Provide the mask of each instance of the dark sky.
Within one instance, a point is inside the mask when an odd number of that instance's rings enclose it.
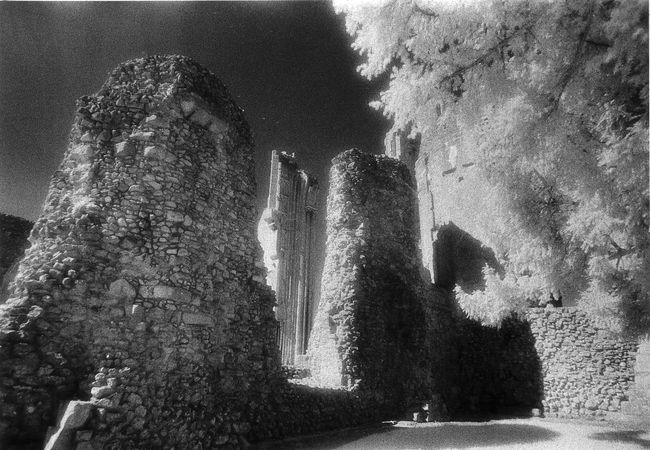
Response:
[[[34,220],[38,216],[51,176],[60,162],[65,149],[77,98],[97,91],[112,68],[122,61],[147,55],[177,53],[190,56],[216,74],[226,85],[249,121],[255,138],[259,206],[266,200],[270,154],[273,149],[295,153],[301,167],[314,174],[320,180],[323,203],[331,157],[352,146],[376,153],[383,151],[383,136],[389,125],[380,114],[367,106],[382,86],[368,82],[355,72],[360,59],[350,47],[342,17],[335,15],[329,3],[311,2],[196,2],[96,3],[92,2],[32,3],[0,2],[0,211]]]

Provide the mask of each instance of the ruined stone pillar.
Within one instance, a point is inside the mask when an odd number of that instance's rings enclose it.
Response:
[[[330,190],[327,203],[327,244],[320,302],[310,340],[309,354],[312,376],[322,384],[360,389],[385,400],[386,404],[402,404],[415,396],[425,400],[435,386],[431,379],[431,366],[426,356],[432,347],[427,328],[433,329],[437,321],[428,311],[433,299],[424,299],[417,245],[418,233],[414,210],[416,203],[413,183],[406,164],[391,158],[364,153],[358,150],[349,150],[334,158],[330,174]]]
[[[46,427],[54,424],[57,408],[70,399],[90,400],[97,409],[86,432],[77,436],[89,445],[106,448],[154,448],[163,445],[190,448],[236,445],[250,427],[245,412],[270,391],[267,380],[280,370],[274,343],[273,295],[264,284],[264,270],[255,233],[256,216],[253,153],[249,127],[222,83],[212,73],[182,56],[159,56],[125,62],[111,72],[107,81],[95,95],[80,98],[64,160],[52,179],[46,202],[31,237],[31,245],[21,263],[10,300],[0,307],[0,437],[4,442],[41,441]]]
[[[311,325],[312,313],[315,307],[316,276],[314,255],[315,249],[315,220],[318,185],[317,180],[305,171],[299,169],[293,156],[273,151],[272,156],[269,194],[267,206],[262,215],[258,229],[258,235],[264,251],[264,259],[268,270],[267,281],[275,292],[277,300],[276,315],[279,322],[278,339],[282,362],[286,365],[293,365],[300,362],[300,357],[305,355]]]

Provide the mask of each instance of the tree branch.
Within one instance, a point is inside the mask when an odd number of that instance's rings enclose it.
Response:
[[[414,11],[415,11],[425,16],[429,17],[434,18],[434,19],[439,17],[439,16],[436,12],[426,10],[420,6],[416,1],[413,6]]]
[[[595,41],[591,39],[585,39],[585,42],[592,45],[602,47],[608,48],[611,47],[612,44],[607,42],[601,42]]]
[[[460,67],[450,74],[441,78],[438,84],[440,86],[449,81],[461,75],[465,72],[477,66],[482,64],[496,52],[502,49],[511,40],[516,37],[524,31],[526,31],[530,28],[532,28],[532,23],[530,26],[516,31],[511,35],[501,40],[497,44],[490,48],[482,55],[470,63]]]
[[[578,42],[571,61],[564,73],[559,84],[559,92],[554,97],[550,105],[545,112],[546,116],[550,115],[553,111],[555,111],[559,105],[559,101],[569,82],[573,77],[580,54],[583,51],[592,22],[593,16],[593,4],[587,12],[585,17],[586,21],[585,25],[578,36]]]

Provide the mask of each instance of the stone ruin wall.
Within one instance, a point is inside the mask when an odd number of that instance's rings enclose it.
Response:
[[[589,416],[603,416],[624,410],[630,400],[629,394],[634,386],[636,357],[638,349],[638,341],[612,337],[607,330],[592,322],[585,313],[574,307],[549,308],[532,308],[527,311],[526,318],[535,337],[535,349],[541,361],[544,386],[543,406],[545,415],[564,417]]]
[[[637,415],[650,412],[650,390],[647,386],[647,352],[635,356],[636,341],[613,338],[587,319],[585,314],[573,308],[545,309],[529,309],[525,320],[510,319],[499,329],[486,327],[465,318],[459,310],[456,315],[454,330],[456,379],[449,407],[459,412],[486,411],[514,408],[524,409],[539,408],[545,415],[568,417],[599,417],[608,414],[635,410]],[[500,267],[493,252],[474,237],[480,234],[481,215],[490,213],[481,209],[481,196],[465,198],[458,189],[461,183],[482,185],[473,163],[465,157],[458,142],[427,141],[427,148],[419,149],[417,140],[407,139],[407,133],[398,132],[387,136],[385,153],[406,163],[415,175],[418,197],[420,228],[420,243],[424,266],[431,270],[432,279],[438,287],[450,293],[456,283],[468,292],[482,287],[481,267],[486,263],[499,272]],[[642,399],[631,406],[626,402],[630,399]],[[466,211],[476,211],[473,216]]]
[[[443,375],[453,371],[444,359],[450,343],[445,340],[446,319],[451,317],[442,297],[436,296],[420,278],[420,259],[417,247],[417,225],[415,221],[415,193],[410,174],[406,165],[394,159],[364,153],[358,150],[350,150],[336,157],[332,162],[328,203],[327,239],[321,298],[310,339],[309,356],[312,376],[321,383],[333,386],[346,386],[382,397],[384,409],[396,411],[396,404],[405,407],[410,402],[426,402],[434,398],[442,405],[441,393],[445,391]]]
[[[8,287],[9,283],[15,276],[17,269],[19,260],[22,256],[26,248],[29,244],[28,237],[33,226],[33,223],[25,219],[0,213],[0,304],[4,302],[8,293]]]
[[[630,402],[633,398],[638,342],[614,337],[605,330],[594,324],[585,314],[574,307],[556,308],[529,308],[522,319],[508,319],[500,329],[488,328],[467,320],[460,323],[458,335],[461,397],[468,411],[492,411],[514,407],[538,408],[546,417],[602,417],[630,410]]]
[[[287,382],[277,351],[273,294],[264,283],[265,272],[255,234],[255,190],[252,146],[247,124],[221,83],[210,73],[186,57],[166,56],[129,61],[117,67],[97,94],[80,98],[67,150],[59,170],[53,176],[43,212],[37,222],[7,303],[0,307],[0,443],[13,447],[47,444],[45,448],[73,448],[247,447],[248,443],[371,422],[401,414],[386,403],[387,381],[405,384],[403,392],[414,390],[416,374],[430,380],[431,374],[389,363],[390,378],[363,377],[367,389],[329,389]],[[403,326],[406,319],[422,324],[422,306],[410,299],[407,307],[389,306],[389,295],[381,298],[386,313],[379,322],[368,316],[375,306],[363,305],[366,329],[383,333],[389,324],[399,344],[421,343],[422,333]],[[420,348],[397,348],[380,334],[377,343],[367,340],[362,349],[380,349],[403,362],[420,360]],[[404,184],[406,171],[397,162],[382,163],[389,172],[398,174],[397,185]],[[360,377],[364,368],[383,368],[384,359],[375,359],[371,365],[356,364],[354,375]],[[400,287],[411,274],[397,271],[391,275],[392,288]],[[426,381],[418,381],[419,398],[430,396]],[[405,234],[400,242],[415,252],[414,245]],[[409,209],[398,197],[390,201]],[[397,311],[395,323],[388,311]],[[360,195],[366,186],[356,185]]]
[[[80,98],[64,161],[53,177],[44,209],[31,235],[31,245],[21,263],[10,300],[0,307],[0,436],[14,442],[41,439],[45,428],[52,423],[58,407],[69,398],[89,399],[97,409],[91,428],[79,438],[94,445],[155,447],[165,445],[237,445],[252,425],[244,414],[248,407],[271,393],[269,381],[279,369],[275,348],[274,298],[264,283],[265,274],[255,234],[256,210],[252,144],[247,123],[222,84],[210,73],[185,57],[152,57],[120,64],[97,94]]]
[[[255,237],[255,188],[249,128],[220,81],[186,57],[143,58],[120,65],[97,94],[81,98],[64,160],[52,180],[43,213],[36,224],[9,298],[0,310],[0,441],[18,443],[42,442],[46,427],[54,424],[57,410],[71,400],[53,436],[78,448],[245,447],[247,443],[398,417],[408,406],[428,403],[431,420],[445,417],[445,405],[458,413],[506,391],[514,403],[531,407],[530,392],[537,393],[534,371],[541,367],[547,413],[596,415],[622,405],[633,377],[634,343],[614,342],[594,332],[578,313],[567,310],[535,310],[519,336],[514,325],[501,331],[466,328],[461,319],[453,319],[446,296],[420,280],[414,189],[408,168],[400,162],[355,151],[346,152],[333,160],[328,207],[328,237],[323,294],[312,334],[310,354],[314,380],[338,389],[325,389],[285,382],[275,342],[274,297],[264,283],[265,272]],[[485,388],[496,380],[504,385],[498,389]]]
[[[286,365],[303,365],[312,321],[317,302],[316,295],[318,282],[315,267],[315,217],[317,213],[317,204],[318,184],[315,178],[299,169],[293,156],[272,151],[271,171],[268,202],[258,226],[258,235],[264,251],[264,261],[268,271],[267,282],[275,292],[277,303],[275,310],[279,324],[278,341],[282,363]]]
[[[637,341],[614,337],[591,321],[577,308],[530,308],[522,319],[510,318],[498,329],[483,326],[464,317],[461,311],[454,308],[452,294],[448,290],[433,288],[418,276],[417,224],[413,222],[414,190],[406,166],[395,161],[352,150],[333,159],[328,200],[327,242],[322,296],[310,341],[309,357],[314,378],[332,386],[352,386],[354,390],[384,397],[383,404],[390,404],[392,394],[400,395],[405,401],[422,404],[427,397],[436,399],[428,404],[443,404],[451,414],[506,412],[529,414],[535,409],[545,416],[601,418],[631,412],[642,418],[648,408],[643,382],[647,383],[647,352],[639,354]],[[491,255],[470,253],[469,259],[492,259]],[[444,409],[440,408],[432,417],[444,418]],[[458,278],[475,288],[474,280]],[[456,245],[461,254],[469,252],[465,247]],[[456,258],[462,262],[468,255],[460,254]],[[637,396],[646,399],[644,403],[634,401]],[[424,321],[410,314],[423,314]],[[420,372],[414,365],[427,368]]]
[[[622,409],[624,413],[640,417],[650,418],[650,337],[646,335],[644,338],[639,340],[634,370],[634,383],[628,393],[629,401]]]

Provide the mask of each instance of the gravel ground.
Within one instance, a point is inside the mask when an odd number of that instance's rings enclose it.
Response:
[[[370,450],[389,449],[414,450],[419,449],[567,449],[573,450],[620,449],[650,449],[650,434],[647,424],[636,423],[594,422],[530,418],[532,419],[510,419],[475,422],[419,423],[409,422],[400,422],[378,426],[345,430],[313,436],[263,444],[256,447],[264,449],[313,449],[317,450],[334,449],[366,449]]]

